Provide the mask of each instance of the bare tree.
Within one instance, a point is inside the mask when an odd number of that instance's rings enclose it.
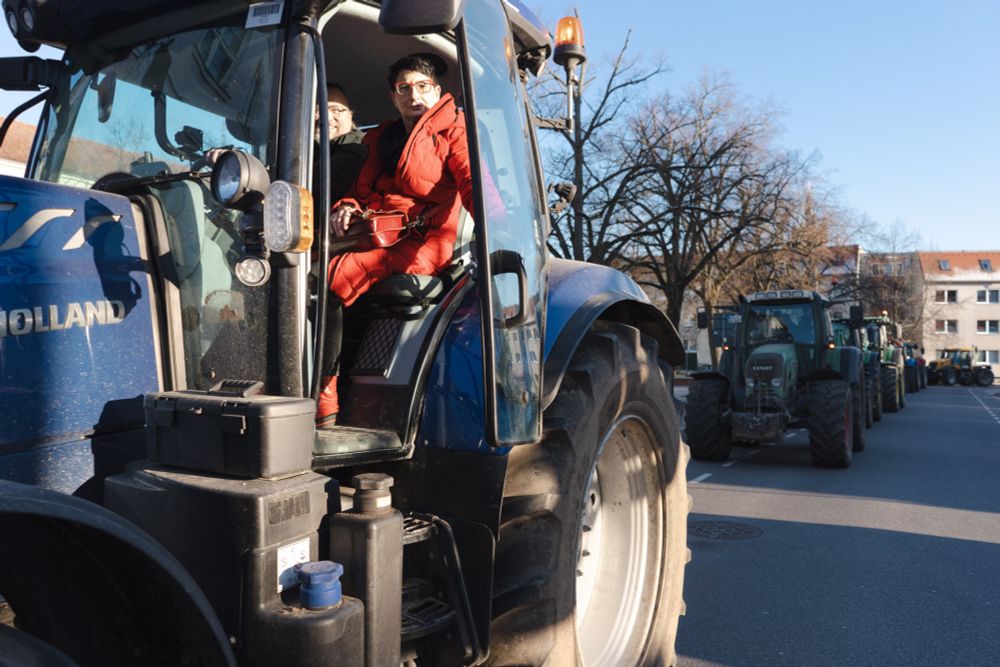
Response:
[[[621,209],[626,205],[628,184],[649,167],[631,161],[622,139],[628,132],[628,119],[643,99],[646,86],[666,69],[660,60],[650,65],[641,65],[637,58],[628,55],[629,39],[627,35],[623,46],[610,62],[608,75],[587,80],[578,116],[579,132],[566,129],[559,131],[560,140],[554,148],[551,141],[546,141],[545,170],[550,182],[564,181],[582,185],[570,207],[560,214],[553,216],[549,248],[556,256],[605,264],[616,264],[636,233],[620,225]],[[565,115],[565,84],[551,71],[532,88],[531,96],[538,116],[551,118]]]
[[[637,174],[629,187],[629,218],[622,221],[633,233],[626,263],[641,285],[666,297],[668,317],[679,322],[685,292],[699,286],[708,302],[716,303],[732,274],[763,248],[778,243],[783,234],[780,222],[794,217],[793,185],[800,181],[809,164],[793,153],[772,148],[776,112],[767,106],[754,106],[737,98],[728,82],[707,76],[678,100],[666,96],[651,106],[633,122],[632,160],[649,168]]]
[[[920,234],[906,227],[902,221],[898,220],[890,226],[883,226],[866,216],[861,214],[858,235],[866,250],[862,257],[860,269],[854,280],[838,285],[838,294],[861,301],[869,314],[885,313],[894,321],[902,324],[904,337],[914,340],[920,340],[924,321],[929,316],[922,273],[916,251],[921,242]]]

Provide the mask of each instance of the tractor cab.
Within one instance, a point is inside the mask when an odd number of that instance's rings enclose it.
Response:
[[[404,3],[325,2],[217,3],[193,20],[194,7],[155,7],[159,20],[91,7],[88,24],[69,28],[44,15],[17,35],[26,45],[38,41],[66,47],[63,63],[48,62],[37,83],[49,87],[27,173],[39,202],[51,192],[65,195],[59,211],[85,209],[82,220],[56,219],[44,229],[47,243],[61,241],[69,249],[94,247],[118,271],[113,281],[103,267],[67,284],[59,273],[40,279],[39,295],[24,298],[27,312],[47,294],[113,286],[108,313],[149,308],[148,325],[124,342],[99,329],[117,356],[127,350],[142,378],[129,391],[211,390],[225,380],[262,381],[264,393],[291,396],[318,395],[325,338],[334,333],[328,320],[327,262],[341,250],[326,235],[331,165],[324,149],[327,81],[348,91],[355,121],[362,130],[399,116],[389,101],[388,67],[403,55],[429,52],[445,62],[441,94],[451,94],[466,114],[476,205],[478,217],[463,209],[451,264],[435,276],[399,274],[380,282],[344,314],[340,428],[317,434],[314,449],[317,467],[368,458],[406,457],[414,448],[424,407],[431,404],[455,418],[448,445],[471,449],[538,440],[541,430],[541,364],[547,277],[545,247],[547,212],[530,112],[520,80],[539,73],[552,49],[548,31],[520,3],[470,2],[460,12],[452,2],[433,2],[418,12]],[[111,398],[111,365],[82,376],[72,365],[37,378],[37,392],[57,385],[76,395],[93,396],[94,410]],[[141,401],[132,401],[105,425],[111,430],[142,421]],[[67,415],[64,432],[97,422],[96,415]],[[136,242],[116,243],[115,220],[135,228]],[[57,303],[47,324],[51,330],[67,320]],[[74,201],[71,187],[95,193],[86,201]],[[27,257],[43,251],[27,242],[21,250]],[[446,338],[447,355],[429,355]],[[484,415],[454,407],[486,406]],[[221,148],[227,159],[210,163]],[[83,295],[65,299],[86,306]],[[43,348],[27,364],[40,364]]]

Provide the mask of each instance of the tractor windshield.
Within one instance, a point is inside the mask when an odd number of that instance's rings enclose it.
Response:
[[[748,343],[752,346],[773,342],[796,343],[810,345],[816,344],[816,324],[810,302],[800,304],[752,304],[749,309],[747,321],[745,323]]]
[[[246,30],[242,25],[219,25],[172,35],[135,47],[90,73],[78,69],[53,91],[42,126],[42,139],[31,171],[37,179],[78,187],[105,187],[104,183],[118,183],[116,191],[130,195],[143,213],[151,260],[158,265],[166,320],[163,330],[170,352],[174,388],[206,388],[220,378],[264,379],[268,288],[244,289],[232,272],[242,249],[236,216],[216,203],[207,188],[208,150],[230,146],[256,155],[265,165],[273,162],[282,32],[276,28]]]
[[[220,26],[181,33],[133,48],[125,57],[88,74],[78,70],[53,91],[44,126],[44,133],[33,175],[41,180],[88,188],[100,178],[116,171],[141,177],[168,171],[175,173],[204,167],[204,153],[211,148],[232,146],[253,153],[267,164],[269,155],[281,35],[277,30],[248,30],[233,26]]]

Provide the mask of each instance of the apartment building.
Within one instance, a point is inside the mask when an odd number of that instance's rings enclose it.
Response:
[[[995,375],[1000,376],[1000,251],[962,251],[958,252],[918,252],[923,275],[926,295],[922,338],[927,359],[935,358],[942,349],[960,347],[977,347],[979,361],[991,364]]]

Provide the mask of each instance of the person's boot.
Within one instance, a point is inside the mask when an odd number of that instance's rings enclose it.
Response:
[[[317,429],[329,428],[335,426],[339,405],[337,389],[337,375],[325,377],[323,381],[323,388],[317,402],[317,411],[315,421]]]

